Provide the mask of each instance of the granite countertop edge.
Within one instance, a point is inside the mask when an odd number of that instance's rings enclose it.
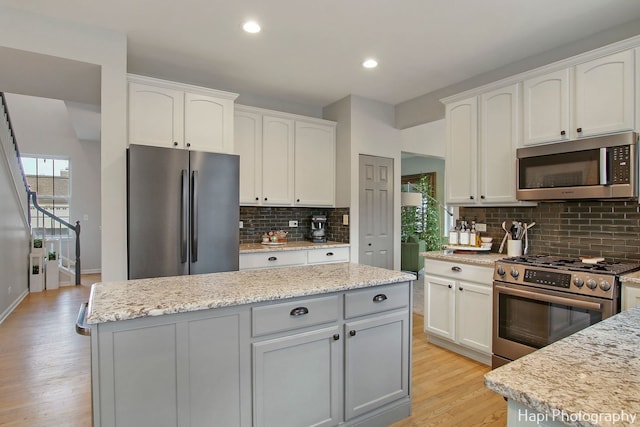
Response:
[[[640,376],[631,374],[640,367],[640,354],[636,351],[640,346],[640,306],[618,314],[570,336],[487,373],[484,378],[486,387],[529,408],[550,416],[554,414],[566,414],[567,425],[582,426],[609,426],[609,423],[592,423],[587,419],[577,419],[579,414],[619,414],[623,412],[640,415]]]
[[[507,255],[493,252],[481,253],[474,254],[472,253],[467,254],[455,253],[449,250],[440,250],[434,251],[421,252],[419,255],[427,259],[441,260],[443,261],[456,262],[481,266],[489,266],[493,267],[493,265],[496,261],[507,257]]]
[[[264,245],[260,243],[244,243],[240,244],[239,249],[240,254],[249,253],[254,253],[278,251],[290,251],[312,249],[321,249],[343,247],[349,247],[350,243],[346,243],[330,241],[322,243],[314,243],[310,241],[291,241],[281,245]]]
[[[92,286],[86,321],[88,325],[147,317],[189,312],[324,294],[412,281],[416,279],[414,274],[351,263],[335,263],[257,270],[249,270],[185,276],[169,277],[98,283]]]

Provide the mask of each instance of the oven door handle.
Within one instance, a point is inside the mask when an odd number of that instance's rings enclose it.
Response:
[[[508,288],[503,286],[493,285],[498,292],[510,295],[522,297],[539,301],[554,303],[590,310],[602,311],[602,304],[598,303],[584,301],[539,293],[523,290]]]

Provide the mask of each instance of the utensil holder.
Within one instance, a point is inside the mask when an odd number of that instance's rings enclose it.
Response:
[[[522,240],[508,240],[507,243],[507,255],[510,257],[522,256]]]

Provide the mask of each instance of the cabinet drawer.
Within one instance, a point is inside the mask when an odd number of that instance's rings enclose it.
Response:
[[[401,284],[375,287],[364,290],[353,291],[345,295],[345,318],[350,318],[409,306],[409,294],[410,290],[409,283],[403,283]]]
[[[283,251],[261,252],[240,254],[239,259],[239,270],[289,266],[298,265],[302,265],[306,264],[306,251],[302,250],[295,250],[293,251]]]
[[[308,250],[308,255],[307,262],[310,264],[328,263],[339,262],[349,262],[349,247],[339,247],[337,248],[332,248],[312,249]]]
[[[425,268],[424,270],[426,275],[434,275],[459,280],[471,281],[490,285],[493,280],[493,266],[480,266],[454,262],[425,259]]]
[[[339,295],[330,296],[305,299],[257,307],[252,308],[252,334],[254,337],[327,323],[336,322],[339,316]]]

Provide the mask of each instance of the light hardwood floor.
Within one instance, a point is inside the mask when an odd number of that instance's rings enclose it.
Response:
[[[30,294],[0,326],[0,426],[41,427],[58,426],[79,427],[91,426],[90,351],[90,338],[75,334],[74,324],[80,304],[88,299],[90,287],[76,286]],[[423,317],[415,314],[413,332],[413,389],[412,416],[392,425],[394,427],[457,426],[506,426],[506,403],[502,397],[486,389],[483,384],[483,374],[489,371],[489,367],[429,344],[423,331]],[[99,280],[99,276],[83,276],[83,283],[89,284]]]

